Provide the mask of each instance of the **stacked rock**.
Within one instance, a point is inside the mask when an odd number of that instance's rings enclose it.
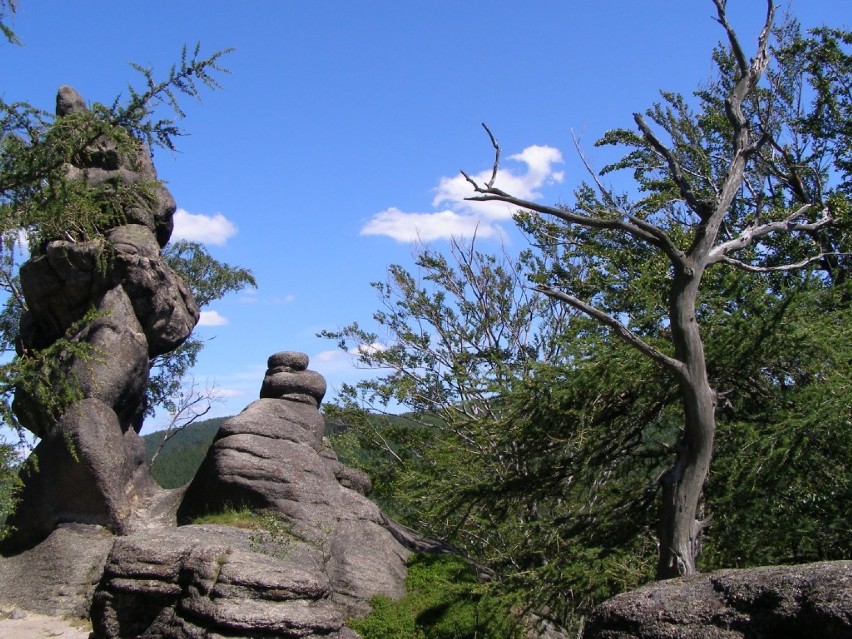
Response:
[[[308,356],[302,353],[282,352],[270,356],[259,399],[222,425],[206,457],[187,490],[178,512],[178,521],[186,525],[202,514],[242,508],[272,511],[284,519],[298,537],[313,546],[326,549],[323,572],[328,576],[335,599],[363,613],[366,601],[375,594],[401,595],[407,551],[388,529],[386,520],[376,505],[364,496],[369,489],[369,479],[362,473],[341,464],[323,436],[325,423],[318,409],[327,388],[322,375],[308,369]]]
[[[268,358],[267,369],[260,392],[260,398],[285,399],[307,403],[318,409],[326,391],[326,382],[320,374],[314,371],[307,370],[309,360],[307,355],[303,353],[290,351],[284,351],[272,355]]]

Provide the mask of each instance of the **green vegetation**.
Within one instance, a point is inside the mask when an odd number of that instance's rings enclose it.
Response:
[[[351,621],[348,625],[366,639],[472,639],[486,636],[490,639],[518,639],[524,636],[522,625],[514,613],[516,609],[511,599],[492,594],[487,583],[482,583],[471,566],[457,557],[436,555],[413,555],[409,561],[405,597],[395,602],[380,595],[371,601],[373,612],[365,618]]]
[[[252,530],[256,530],[262,528],[262,520],[260,516],[250,509],[246,508],[229,507],[220,512],[205,514],[193,520],[192,524],[209,524],[227,526]]]
[[[203,460],[219,428],[226,418],[215,418],[194,423],[173,434],[163,446],[151,468],[153,476],[162,488],[176,488],[184,485],[192,479]],[[152,458],[164,438],[171,434],[167,431],[159,431],[142,436],[146,447],[147,462],[151,465]]]
[[[10,532],[5,526],[5,520],[15,507],[15,495],[21,483],[18,473],[19,459],[15,447],[0,442],[0,541]]]
[[[298,538],[293,534],[291,525],[274,512],[265,510],[259,512],[246,508],[229,507],[221,512],[207,514],[195,519],[193,524],[212,524],[246,529],[254,531],[250,537],[250,546],[253,551],[279,558],[285,557],[289,552],[291,543]]]
[[[489,184],[474,184],[476,199],[505,201],[523,209],[515,218],[533,246],[517,256],[484,254],[474,244],[452,243],[448,255],[424,248],[413,272],[391,265],[387,280],[374,284],[381,301],[373,332],[356,323],[325,335],[377,371],[377,377],[343,388],[340,404],[325,411],[353,428],[333,437],[340,456],[374,477],[375,497],[394,518],[453,544],[500,575],[496,587],[569,627],[577,627],[591,605],[649,579],[717,567],[852,557],[850,374],[852,155],[849,124],[852,119],[852,33],[824,28],[803,35],[793,20],[769,27],[758,46],[767,53],[749,62],[717,1],[725,41],[714,53],[717,77],[691,97],[669,93],[635,120],[638,130],[614,129],[598,143],[626,148],[624,158],[602,172],[630,170],[636,188],[621,194],[606,188],[599,174],[577,189],[574,203],[551,207],[514,198]],[[408,411],[401,422],[376,416],[400,407]],[[496,171],[500,148],[493,136]]]

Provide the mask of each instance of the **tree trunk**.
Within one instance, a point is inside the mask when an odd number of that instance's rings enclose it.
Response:
[[[658,532],[660,545],[657,578],[662,579],[696,573],[695,560],[700,552],[702,523],[697,518],[705,481],[709,472],[715,429],[715,393],[709,384],[704,355],[704,349],[695,312],[695,302],[701,274],[685,268],[685,272],[675,275],[670,302],[671,327],[676,356],[685,366],[685,372],[679,377],[684,411],[684,429],[676,447],[677,457],[674,466],[661,476],[662,502]]]

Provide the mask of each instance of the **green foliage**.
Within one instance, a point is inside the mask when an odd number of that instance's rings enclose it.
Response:
[[[0,33],[10,44],[19,45],[21,44],[13,30],[8,26],[7,21],[9,15],[14,13],[16,9],[17,0],[0,0]]]
[[[290,552],[293,541],[298,539],[293,532],[292,525],[287,522],[279,515],[271,511],[261,511],[257,516],[259,520],[256,530],[250,537],[250,546],[253,551],[279,558],[285,558]]]
[[[189,286],[195,300],[199,307],[204,307],[231,292],[237,292],[248,286],[257,287],[256,281],[250,270],[218,261],[213,258],[203,245],[196,242],[181,240],[168,245],[164,250],[163,254],[169,265]]]
[[[16,448],[4,441],[0,441],[0,540],[4,539],[11,531],[4,525],[7,516],[13,512],[17,501],[17,493],[21,485],[21,481],[18,473],[19,459]]]
[[[234,527],[253,531],[249,537],[250,547],[252,551],[278,558],[284,558],[289,554],[292,542],[298,538],[293,532],[291,525],[275,512],[267,510],[257,511],[248,508],[230,506],[219,512],[206,514],[193,520],[192,524],[210,524]]]
[[[743,387],[753,397],[731,396],[731,420],[720,420],[715,466],[707,488],[707,500],[713,505],[714,519],[708,532],[704,564],[709,568],[724,566],[745,566],[852,558],[852,422],[849,399],[852,394],[852,314],[847,293],[833,290],[798,293],[786,299],[785,312],[760,346],[763,362],[772,362],[757,375],[744,366]]]
[[[588,321],[566,314],[561,306],[519,291],[521,262],[501,260],[502,278],[492,278],[496,258],[471,260],[477,251],[455,244],[455,269],[445,259],[418,259],[423,286],[418,288],[411,275],[399,267],[392,269],[393,282],[405,285],[381,288],[386,306],[394,311],[375,316],[384,331],[398,341],[388,349],[362,348],[370,362],[395,371],[386,377],[369,380],[344,393],[344,406],[326,405],[326,416],[350,426],[331,440],[342,461],[363,469],[373,478],[373,497],[393,518],[449,542],[501,574],[500,590],[522,592],[525,603],[546,610],[563,624],[575,624],[598,601],[649,578],[654,549],[647,536],[653,522],[656,481],[667,460],[662,443],[676,430],[675,389],[653,364]],[[360,399],[381,407],[392,398],[407,407],[431,410],[394,416],[376,415],[357,407]],[[372,344],[376,337],[350,328],[350,334],[361,346]],[[490,315],[481,314],[476,300],[487,300],[488,309],[503,309]],[[504,336],[503,348],[484,347],[492,336]],[[467,341],[467,346],[455,351],[450,334]],[[429,331],[435,322],[442,327],[437,338]],[[478,296],[485,282],[489,296]]]
[[[595,602],[652,577],[658,478],[689,443],[681,438],[686,415],[680,400],[686,379],[674,359],[685,357],[685,339],[672,339],[677,305],[676,272],[687,273],[682,259],[712,233],[716,252],[697,253],[702,270],[687,321],[700,323],[700,367],[705,367],[717,402],[715,464],[697,513],[710,514],[703,565],[710,567],[850,556],[849,302],[850,170],[848,137],[852,34],[822,29],[804,37],[790,21],[774,29],[770,69],[733,115],[729,98],[749,64],[733,40],[713,53],[719,77],[690,98],[668,92],[637,121],[638,131],[615,129],[599,143],[625,147],[625,156],[603,172],[627,169],[635,179],[634,193],[618,194],[604,187],[598,176],[578,188],[573,206],[543,207],[533,203],[515,218],[535,247],[516,258],[490,256],[454,241],[447,257],[426,249],[415,262],[419,277],[392,265],[387,282],[375,284],[383,309],[374,315],[376,332],[356,324],[325,334],[382,375],[343,389],[341,406],[325,412],[353,427],[332,440],[341,457],[374,477],[375,497],[393,517],[451,543],[498,572],[502,588],[521,592],[525,603],[573,626]],[[732,170],[732,150],[748,129],[753,135],[741,181]],[[529,283],[592,319],[531,295]],[[725,184],[737,184],[729,205],[719,198]],[[400,408],[408,412],[393,421],[375,413]],[[483,186],[483,200],[509,200]],[[708,222],[717,208],[722,214],[717,231]]]
[[[219,428],[226,418],[215,418],[194,423],[176,433],[166,442],[151,469],[153,476],[162,488],[176,488],[187,484],[194,476],[202,462]],[[145,443],[147,460],[150,465],[153,454],[168,433],[161,431],[144,435],[143,439]]]
[[[486,636],[492,639],[517,639],[524,636],[522,626],[518,619],[516,603],[512,599],[493,595],[489,585],[478,580],[472,567],[455,556],[415,555],[409,560],[406,595],[396,602],[381,596],[372,599],[373,612],[365,618],[351,621],[347,624],[365,639],[469,639]]]

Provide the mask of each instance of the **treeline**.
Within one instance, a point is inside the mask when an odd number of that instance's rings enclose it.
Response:
[[[221,425],[227,418],[215,418],[191,424],[175,433],[162,447],[151,469],[153,476],[162,488],[176,488],[184,485],[192,479],[203,460],[213,440]],[[147,461],[150,465],[153,456],[167,435],[167,431],[159,431],[142,436],[145,442]]]

